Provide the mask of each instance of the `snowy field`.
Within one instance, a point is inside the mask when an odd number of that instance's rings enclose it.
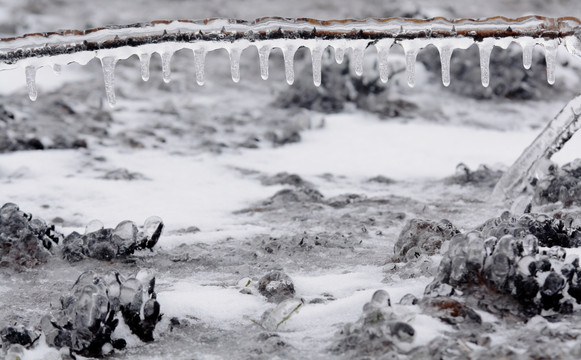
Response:
[[[482,89],[475,49],[454,52],[451,87],[442,86],[437,51],[427,48],[418,59],[416,87],[407,87],[403,51],[393,48],[389,62],[393,76],[387,85],[379,85],[373,47],[366,50],[363,82],[345,64],[334,63],[331,49],[323,65],[323,88],[313,87],[309,53],[302,48],[295,57],[296,84],[286,85],[281,51],[271,52],[269,80],[261,80],[256,49],[250,48],[242,53],[240,82],[232,83],[227,52],[219,50],[206,55],[206,84],[196,85],[191,53],[177,52],[172,61],[172,82],[162,82],[160,57],[151,57],[151,80],[142,82],[136,57],[119,62],[116,69],[117,105],[111,108],[106,101],[100,62],[63,66],[60,75],[45,67],[37,72],[38,100],[28,100],[24,69],[0,71],[0,204],[13,203],[25,212],[54,226],[57,234],[84,233],[95,218],[112,229],[126,219],[141,227],[150,215],[163,219],[163,232],[151,250],[138,248],[133,254],[102,260],[88,257],[70,262],[63,243],[52,247],[50,256],[34,266],[17,266],[0,257],[0,329],[20,324],[41,337],[32,345],[12,348],[5,341],[0,358],[69,359],[69,349],[49,347],[39,319],[62,310],[61,296],[72,295],[75,282],[87,270],[101,276],[113,269],[126,277],[156,278],[156,297],[163,315],[155,327],[152,341],[144,342],[121,320],[112,337],[125,339],[126,346],[105,355],[117,359],[298,359],[357,358],[406,359],[439,358],[577,358],[581,353],[578,303],[571,302],[572,312],[565,312],[564,300],[578,299],[570,292],[562,302],[531,317],[527,303],[515,305],[521,290],[484,292],[456,285],[456,293],[424,298],[425,288],[441,275],[438,265],[455,246],[439,227],[442,244],[413,258],[393,251],[411,219],[424,219],[433,225],[446,218],[461,235],[470,232],[508,209],[517,218],[523,214],[522,203],[490,201],[494,184],[546,125],[581,88],[581,61],[560,48],[554,86],[547,84],[542,49],[535,50],[532,70],[523,70],[520,46],[493,50],[490,91]],[[128,2],[28,1],[0,0],[1,37],[27,33],[166,19],[218,17],[252,19],[264,16],[332,18],[524,15],[581,16],[577,1],[494,1],[466,4],[459,0],[398,2],[298,1],[168,1],[161,5],[149,0]],[[552,219],[574,219],[566,226],[579,226],[579,194],[550,203],[532,189],[529,212],[546,214]],[[288,275],[295,290],[281,300],[269,299],[260,288],[261,278],[276,270]],[[577,135],[552,159],[559,167],[579,157],[581,140]],[[547,255],[554,270],[564,272],[581,251],[567,247],[565,256]],[[372,296],[380,289],[389,292],[391,307],[374,305]],[[8,235],[8,220],[0,217],[0,240]],[[385,321],[392,334],[378,333],[374,323]],[[453,306],[435,302],[440,298],[453,299]],[[511,275],[520,269],[516,262],[510,263]],[[542,293],[532,300],[546,304]],[[548,275],[538,274],[541,288]],[[564,295],[572,284],[558,288]],[[369,314],[382,315],[372,322]]]

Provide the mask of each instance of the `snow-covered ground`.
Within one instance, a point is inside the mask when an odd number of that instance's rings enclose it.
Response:
[[[395,86],[380,96],[408,99],[419,107],[411,116],[387,118],[349,103],[338,113],[276,108],[275,99],[287,91],[280,52],[273,52],[270,80],[260,80],[256,52],[248,51],[243,54],[241,83],[231,83],[226,52],[208,55],[205,87],[194,85],[193,65],[186,55],[176,54],[171,83],[162,83],[159,58],[152,58],[152,79],[142,84],[136,58],[117,66],[118,90],[116,108],[107,108],[100,69],[95,61],[84,67],[70,64],[58,76],[45,67],[36,75],[40,99],[35,103],[28,101],[23,70],[0,72],[0,105],[14,114],[19,126],[0,118],[0,131],[16,137],[38,137],[46,144],[55,143],[56,134],[84,138],[87,148],[5,152],[0,154],[0,205],[13,201],[23,210],[56,225],[59,233],[83,232],[86,225],[95,218],[111,229],[127,218],[140,224],[152,214],[162,218],[166,227],[154,250],[137,252],[133,262],[85,260],[72,264],[60,259],[23,271],[0,269],[0,328],[16,322],[35,328],[41,316],[60,307],[59,299],[85,270],[104,272],[113,268],[130,275],[142,267],[155,274],[163,319],[156,329],[154,342],[145,344],[127,334],[128,348],[112,355],[119,359],[158,358],[192,359],[277,358],[330,358],[339,355],[328,352],[345,323],[357,321],[376,290],[388,291],[395,312],[417,331],[407,349],[422,346],[457,329],[420,311],[417,306],[397,304],[408,293],[421,298],[442,256],[434,255],[429,273],[414,274],[410,267],[392,268],[393,248],[405,223],[411,218],[448,219],[461,230],[470,230],[507,209],[488,200],[492,187],[485,185],[461,185],[447,181],[461,162],[473,170],[483,163],[493,169],[506,169],[575,92],[580,75],[569,67],[557,73],[557,96],[534,100],[476,99],[443,89],[438,78],[419,68],[418,82],[413,89]],[[248,19],[268,15],[327,18],[389,16],[398,5],[379,1],[330,3],[323,1],[290,3],[251,1],[172,1],[162,4],[144,0],[135,2],[3,1],[0,16],[5,34],[42,31],[169,18],[223,16]],[[521,15],[535,12],[562,16],[575,13],[576,1],[543,2],[501,1],[468,4],[450,0],[441,2],[417,1],[403,10],[424,15],[466,16]],[[258,293],[257,281],[271,270],[281,270],[290,276],[303,307],[275,331],[258,325],[264,312],[277,306]],[[296,175],[322,194],[326,202],[278,200],[279,191],[297,186],[268,180],[283,172]],[[304,250],[298,243],[316,236],[342,236],[344,243]],[[561,165],[575,159],[581,151],[581,139],[577,136],[553,159]],[[283,137],[286,128],[297,129],[301,140],[274,145],[267,132]],[[352,193],[367,201],[349,206],[332,206],[332,200]],[[62,355],[43,347],[25,354],[31,359]],[[478,310],[485,321],[501,326],[497,316]],[[135,175],[116,180],[110,172],[121,169]],[[263,339],[263,333],[276,334],[281,342],[277,345]],[[560,52],[560,63],[579,61]],[[490,340],[496,345],[505,341],[498,332]],[[179,319],[181,326],[172,328],[171,318]],[[392,181],[369,181],[379,175]],[[524,349],[513,343],[516,354]],[[108,120],[97,120],[104,112]]]

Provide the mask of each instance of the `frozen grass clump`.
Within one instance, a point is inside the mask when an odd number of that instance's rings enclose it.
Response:
[[[82,260],[87,257],[102,260],[110,260],[119,257],[125,257],[132,254],[137,250],[152,249],[158,241],[164,227],[163,221],[159,217],[153,216],[147,219],[142,227],[138,228],[132,221],[123,221],[114,228],[104,228],[102,223],[96,219],[87,226],[84,236],[75,231],[64,238],[62,250],[64,258],[71,262],[76,262]]]
[[[6,203],[0,209],[0,267],[13,267],[18,268],[35,266],[41,263],[46,263],[53,255],[52,248],[58,244],[61,235],[54,231],[54,226],[49,226],[42,220],[20,210],[16,204],[10,203]]]
[[[423,254],[429,255],[433,255],[437,253],[444,242],[449,240],[455,235],[459,233],[455,226],[449,221],[444,219],[438,222],[428,220],[416,219],[411,219],[404,227],[401,232],[395,245],[395,255],[402,261],[408,261],[419,257]]]
[[[517,317],[528,318],[546,312],[554,314],[569,314],[573,312],[574,303],[581,304],[581,274],[578,257],[566,259],[566,249],[555,244],[573,245],[578,243],[562,225],[555,225],[555,220],[542,215],[535,216],[525,215],[517,221],[507,212],[500,217],[489,220],[476,231],[456,235],[450,242],[449,247],[440,264],[434,281],[426,287],[425,292],[427,296],[449,296],[456,293],[476,303],[483,309],[499,314],[512,314]]]
[[[333,346],[331,350],[335,353],[347,354],[352,357],[370,356],[371,357],[383,355],[390,353],[397,359],[397,353],[404,352],[402,347],[407,348],[406,344],[413,342],[416,332],[412,326],[402,320],[401,322],[391,306],[390,295],[384,290],[378,290],[373,295],[370,302],[366,303],[363,308],[363,313],[357,322],[346,324],[344,328],[338,335],[339,338]]]
[[[534,196],[534,202],[541,205],[555,203],[560,201],[566,208],[575,205],[581,205],[581,159],[577,159],[572,162],[566,164],[560,167],[556,164],[551,164],[549,168],[548,176],[539,180],[536,184]]]

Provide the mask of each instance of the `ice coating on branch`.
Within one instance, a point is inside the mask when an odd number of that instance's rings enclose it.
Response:
[[[201,47],[193,50],[194,54],[194,62],[196,81],[200,86],[204,84],[205,70],[205,62],[206,52],[205,48]]]
[[[114,75],[115,67],[117,60],[115,57],[106,57],[101,59],[101,62],[104,76],[105,88],[107,99],[110,105],[113,106],[116,104],[116,98],[114,88]]]
[[[375,46],[378,52],[378,68],[381,82],[387,83],[389,76],[388,60],[388,56],[391,48],[395,41],[392,39],[384,39],[377,42]]]
[[[36,76],[36,68],[33,66],[27,66],[25,69],[26,82],[27,86],[28,94],[31,101],[35,101],[37,98]]]
[[[291,86],[294,82],[294,57],[297,50],[299,46],[292,41],[286,46],[286,47],[282,48],[284,60],[285,74],[287,83]]]
[[[171,59],[173,55],[173,52],[169,51],[165,51],[161,54],[162,68],[162,75],[163,81],[168,84],[171,80]]]
[[[149,53],[143,53],[139,55],[140,63],[140,68],[141,76],[143,81],[148,81],[150,77],[150,64],[151,54]]]
[[[264,45],[259,47],[257,46],[259,57],[260,69],[261,77],[263,80],[267,80],[269,75],[269,58],[272,47],[268,43]]]
[[[149,76],[148,66],[149,54],[156,52],[162,56],[163,81],[170,81],[170,60],[174,52],[184,49],[194,50],[196,81],[203,85],[205,56],[208,51],[226,49],[230,56],[232,77],[235,82],[240,78],[239,59],[244,49],[253,44],[259,51],[261,78],[268,79],[268,58],[272,47],[279,47],[284,55],[286,80],[291,84],[294,80],[294,54],[300,46],[310,47],[313,64],[313,82],[320,85],[320,54],[329,46],[333,46],[336,61],[341,64],[348,49],[354,74],[362,75],[364,52],[368,45],[375,45],[378,51],[380,79],[385,82],[388,78],[387,56],[391,45],[398,43],[404,47],[409,86],[415,83],[415,59],[419,50],[428,45],[435,45],[440,53],[442,81],[445,86],[450,85],[450,59],[455,49],[466,49],[477,40],[481,54],[482,83],[486,86],[489,81],[488,63],[493,45],[505,49],[513,42],[518,42],[523,48],[523,66],[530,68],[533,48],[537,43],[545,46],[548,83],[553,83],[558,44],[565,43],[569,52],[577,55],[581,52],[579,44],[581,22],[575,18],[550,18],[538,16],[527,16],[516,19],[497,17],[482,19],[456,19],[434,18],[425,20],[400,18],[322,21],[314,19],[261,18],[252,22],[218,18],[199,20],[160,21],[122,26],[115,26],[86,30],[70,30],[54,33],[30,34],[19,37],[0,39],[0,70],[11,69],[21,66],[37,68],[75,62],[83,65],[95,58],[122,60],[135,55],[140,58],[142,79],[146,80]],[[107,98],[114,104],[112,61],[105,65]]]

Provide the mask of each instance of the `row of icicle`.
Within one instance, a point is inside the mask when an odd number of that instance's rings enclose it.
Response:
[[[342,63],[346,52],[350,50],[351,62],[356,75],[361,76],[363,72],[363,59],[365,50],[371,42],[376,48],[378,53],[378,69],[380,78],[383,83],[388,82],[388,57],[391,47],[396,43],[400,44],[404,50],[408,83],[411,88],[415,85],[415,63],[419,51],[429,45],[433,45],[439,50],[441,65],[442,81],[445,86],[450,85],[450,63],[452,54],[455,49],[466,49],[476,42],[472,38],[421,38],[405,40],[383,39],[373,42],[369,40],[341,40],[285,39],[250,42],[244,41],[211,46],[174,43],[173,49],[167,44],[159,45],[164,50],[156,51],[161,57],[163,82],[169,83],[171,79],[171,60],[175,51],[188,47],[193,50],[196,82],[200,85],[204,84],[205,59],[207,52],[219,48],[226,48],[230,59],[232,80],[237,83],[240,78],[240,58],[243,50],[250,45],[257,47],[259,57],[261,78],[265,80],[269,77],[269,56],[272,49],[277,47],[282,50],[284,61],[286,80],[288,84],[294,83],[294,56],[299,47],[303,46],[308,48],[311,52],[313,80],[316,87],[321,85],[321,66],[323,53],[329,46],[334,48],[335,59],[337,63]],[[479,49],[482,86],[488,87],[490,77],[489,64],[492,50],[495,46],[505,49],[514,41],[522,46],[524,67],[530,70],[535,45],[539,44],[544,47],[547,69],[547,79],[549,84],[555,83],[555,70],[557,51],[561,39],[548,39],[525,37],[518,38],[486,38],[476,43]],[[114,70],[118,59],[114,56],[100,57],[103,70],[107,100],[113,106],[116,101],[114,89]],[[25,68],[27,86],[30,99],[34,101],[38,97],[35,81],[36,66],[30,65]],[[135,53],[140,59],[141,78],[146,82],[149,78],[150,60],[152,53]],[[60,72],[60,63],[52,65],[56,72]]]

